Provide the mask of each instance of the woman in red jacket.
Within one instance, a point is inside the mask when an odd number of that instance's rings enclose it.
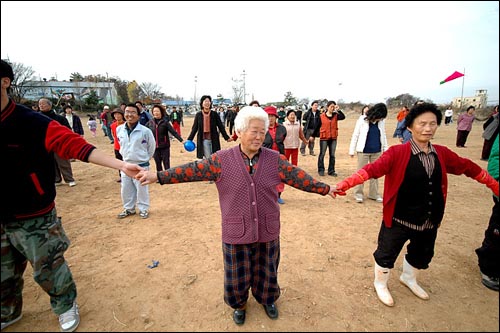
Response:
[[[414,106],[406,117],[407,127],[412,133],[412,138],[405,144],[391,146],[380,158],[366,165],[351,176],[336,185],[339,194],[345,194],[345,191],[370,179],[385,176],[383,218],[378,238],[378,247],[374,253],[375,265],[375,276],[374,285],[379,299],[387,306],[393,306],[394,302],[387,286],[390,272],[405,243],[410,240],[403,264],[403,270],[400,280],[420,299],[429,299],[428,294],[416,283],[417,269],[427,269],[434,254],[434,249],[437,232],[443,218],[447,194],[447,174],[459,175],[463,174],[487,186],[498,196],[499,183],[477,164],[466,158],[461,157],[447,147],[430,143],[442,119],[442,115],[435,104],[423,103]]]

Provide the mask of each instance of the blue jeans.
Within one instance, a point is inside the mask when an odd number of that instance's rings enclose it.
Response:
[[[327,147],[329,151],[328,174],[331,175],[335,172],[335,155],[337,143],[337,139],[332,139],[328,140],[320,140],[320,152],[318,158],[318,172],[325,172],[324,159],[327,149]]]
[[[213,141],[204,139],[203,142],[203,147],[204,157],[208,159],[211,156],[212,152],[212,142]]]

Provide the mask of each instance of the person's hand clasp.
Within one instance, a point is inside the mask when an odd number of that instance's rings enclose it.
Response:
[[[132,178],[135,178],[138,173],[144,170],[145,169],[136,164],[132,164],[130,163],[124,162],[123,169],[120,171],[122,171],[128,176]]]
[[[329,195],[333,198],[335,199],[337,195],[345,196],[347,192],[337,189],[337,186],[330,186],[330,190]]]
[[[154,170],[141,170],[135,177],[135,179],[139,180],[141,184],[142,185],[146,185],[154,183],[158,181],[157,172]]]
[[[348,183],[344,180],[340,182],[335,186],[335,194],[338,195],[345,196],[346,194],[346,192],[349,188]]]

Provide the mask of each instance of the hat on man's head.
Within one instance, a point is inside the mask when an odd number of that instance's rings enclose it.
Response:
[[[264,108],[264,111],[269,115],[273,115],[277,117],[278,117],[277,112],[277,111],[276,107],[272,106],[268,106]]]
[[[0,76],[1,78],[6,77],[10,79],[12,83],[13,80],[14,82],[14,76],[12,67],[9,63],[2,59],[1,62],[0,72]]]
[[[121,113],[124,117],[124,111],[120,108],[116,108],[111,112],[111,116],[114,116],[114,113]]]

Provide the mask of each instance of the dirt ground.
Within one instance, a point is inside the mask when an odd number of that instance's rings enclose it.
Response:
[[[156,184],[150,186],[151,206],[149,219],[143,220],[137,215],[121,220],[115,217],[122,209],[117,171],[77,161],[72,163],[77,186],[72,188],[65,185],[57,188],[57,207],[67,234],[72,242],[66,256],[77,285],[81,319],[78,331],[278,331],[499,331],[499,294],[484,287],[481,283],[475,250],[480,245],[491,214],[492,202],[491,193],[486,187],[464,176],[449,176],[449,192],[445,216],[439,232],[434,257],[429,269],[420,272],[419,283],[430,294],[430,301],[420,300],[399,282],[404,248],[390,277],[389,286],[396,304],[391,309],[379,302],[373,287],[373,255],[381,220],[382,205],[369,199],[360,205],[354,201],[352,189],[345,197],[332,199],[286,187],[283,197],[285,204],[281,206],[281,260],[278,277],[282,293],[277,303],[280,313],[279,320],[270,320],[260,305],[250,296],[246,322],[241,328],[233,323],[231,309],[223,302],[223,269],[219,204],[215,185],[204,182],[161,186]],[[28,267],[25,278],[23,319],[4,331],[59,331],[58,322],[49,305],[49,298],[31,278],[32,269]],[[332,185],[356,171],[356,159],[348,156],[348,145],[358,114],[351,112],[341,124],[336,157],[337,179],[330,176],[319,177],[316,170],[317,156],[299,156],[299,166],[314,176]],[[480,161],[482,122],[475,122],[465,148],[455,148],[456,124],[440,127],[433,142],[446,145],[485,168],[488,162]],[[195,153],[185,152],[179,142],[174,139],[171,150],[171,165],[175,166],[195,159]],[[113,147],[99,128],[96,139],[86,130],[86,139],[113,156]],[[392,136],[395,126],[395,116],[391,114],[386,121],[389,145],[399,144]],[[182,133],[185,139],[190,131],[193,118],[186,118]],[[150,269],[153,260],[159,261],[158,267]],[[223,142],[223,149],[236,144]]]

